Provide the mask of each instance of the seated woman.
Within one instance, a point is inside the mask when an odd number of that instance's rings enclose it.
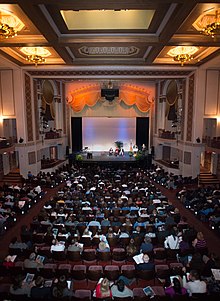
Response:
[[[171,284],[169,285],[171,286],[166,287],[165,290],[165,294],[172,298],[177,296],[186,295],[187,295],[187,291],[183,286],[182,288],[180,280],[176,277],[174,277]]]
[[[95,289],[95,290],[94,294],[97,299],[108,299],[112,298],[112,292],[111,292],[109,280],[106,278],[101,278],[98,283]]]
[[[119,155],[119,149],[120,148],[116,147],[114,155],[117,156]]]

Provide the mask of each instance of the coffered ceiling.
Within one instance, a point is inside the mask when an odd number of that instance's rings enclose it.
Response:
[[[214,38],[201,34],[202,24],[211,19],[206,14],[213,14],[220,9],[219,1],[208,3],[204,1],[186,0],[171,1],[167,0],[153,0],[149,1],[141,0],[119,0],[115,1],[107,0],[95,0],[91,1],[85,0],[16,0],[0,0],[0,20],[5,13],[16,17],[21,23],[16,37],[5,39],[0,37],[0,53],[6,58],[21,66],[34,65],[26,60],[26,55],[21,47],[44,47],[51,53],[46,58],[46,65],[53,65],[84,66],[107,65],[143,66],[180,65],[167,52],[177,46],[194,46],[198,48],[194,54],[192,60],[183,66],[189,65],[198,66],[219,55],[220,51],[220,36]]]

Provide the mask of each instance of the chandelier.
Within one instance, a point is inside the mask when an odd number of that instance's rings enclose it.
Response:
[[[45,56],[46,57],[47,57],[51,55],[51,52],[47,49],[43,47],[23,47],[19,50],[26,55],[26,61],[30,62],[31,63],[35,64],[36,68],[38,64],[42,64],[46,62]]]
[[[185,65],[183,64],[190,61],[194,58],[191,56],[192,55],[181,53],[183,54],[179,54],[173,57],[173,60],[177,62],[180,62],[181,66]]]
[[[181,65],[182,66],[186,63],[191,61],[193,58],[193,54],[197,52],[198,50],[198,48],[194,46],[178,46],[176,47],[171,49],[167,54],[171,56],[172,57],[174,61],[179,62]]]
[[[16,36],[17,35],[17,31],[13,28],[15,27],[8,26],[10,25],[4,23],[0,23],[0,37],[3,38],[12,38]]]
[[[202,29],[201,33],[207,36],[211,36],[213,38],[217,37],[215,36],[220,36],[220,20],[218,20],[218,15],[219,15],[218,11],[215,11],[215,17],[213,21],[214,22],[208,23],[202,28]]]
[[[31,55],[28,55],[26,58],[27,61],[31,63],[34,63],[37,68],[38,63],[39,64],[41,64],[46,62],[46,59],[43,57],[39,55],[35,54]]]

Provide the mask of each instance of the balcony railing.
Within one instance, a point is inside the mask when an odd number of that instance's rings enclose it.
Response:
[[[59,132],[46,132],[45,135],[45,139],[54,139],[61,138],[61,133]]]
[[[0,137],[0,149],[7,148],[12,146],[13,142],[11,139],[8,139],[4,137]]]
[[[163,129],[159,129],[158,132],[159,138],[168,139],[172,139],[172,140],[176,139],[175,134],[175,132],[167,131]]]
[[[202,139],[202,142],[206,144],[208,146],[213,148],[220,149],[220,137],[212,137],[214,138],[208,137],[206,137]]]

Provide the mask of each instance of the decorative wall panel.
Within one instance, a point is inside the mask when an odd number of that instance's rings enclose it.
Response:
[[[218,113],[218,106],[219,80],[219,71],[217,70],[208,70],[207,73],[206,88],[205,107],[205,115],[209,116],[212,115],[217,115]]]
[[[29,165],[37,163],[36,162],[36,153],[34,152],[29,152],[28,155],[28,159]]]
[[[34,99],[34,105],[35,121],[35,130],[36,140],[39,140],[39,120],[38,103],[37,86],[37,80],[34,80],[33,83]]]
[[[185,116],[185,110],[186,94],[186,81],[184,80],[183,79],[181,84],[182,88],[182,107],[181,122],[181,129],[180,127],[181,135],[181,140],[184,140],[184,135],[185,119],[186,119]]]
[[[193,118],[193,113],[194,107],[193,109],[194,95],[194,90],[195,76],[194,74],[189,77],[189,85],[188,98],[188,102],[187,119],[187,126],[186,141],[190,141],[192,140],[192,136]]]
[[[184,152],[184,164],[191,164],[191,152]]]
[[[1,72],[1,79],[0,81],[1,87],[0,91],[1,89],[2,108],[2,115],[5,116],[15,116],[15,105],[14,100],[13,77],[13,71],[11,70],[4,70],[2,71]]]
[[[66,106],[65,95],[65,85],[66,84],[62,83],[62,96],[63,112],[63,133],[66,134],[67,122]]]
[[[27,141],[33,141],[33,130],[32,115],[32,111],[31,94],[31,79],[26,73],[25,76],[25,98],[26,112],[26,116],[27,134]]]

